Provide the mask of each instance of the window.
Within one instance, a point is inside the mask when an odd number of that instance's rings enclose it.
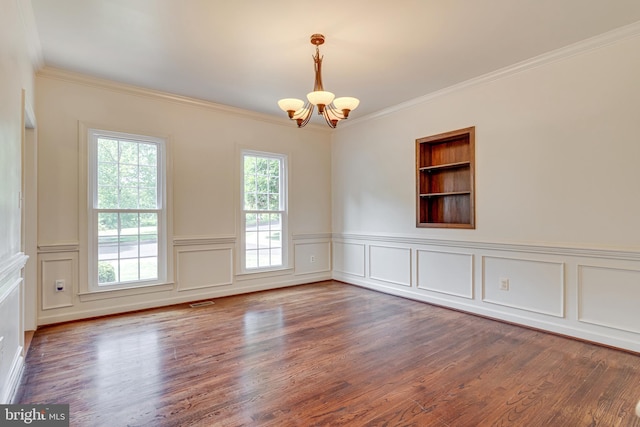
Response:
[[[88,188],[89,214],[89,274],[90,290],[100,290],[166,282],[166,233],[165,160],[166,143],[163,139],[145,136],[89,129],[89,183]]]
[[[287,220],[286,203],[286,156],[277,154],[258,152],[244,151],[242,155],[242,225],[243,233],[241,254],[243,271],[252,271],[285,267],[286,253],[286,224]]]

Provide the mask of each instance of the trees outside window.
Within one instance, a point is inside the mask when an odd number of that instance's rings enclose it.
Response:
[[[89,133],[89,211],[90,225],[89,236],[91,251],[89,270],[91,282],[94,288],[164,282],[166,276],[165,263],[166,223],[165,188],[164,175],[165,141],[158,138],[91,129]]]
[[[244,151],[242,155],[242,222],[243,226],[242,251],[242,263],[244,271],[279,268],[285,266],[286,235],[285,230],[287,216],[286,205],[286,155],[249,151]]]

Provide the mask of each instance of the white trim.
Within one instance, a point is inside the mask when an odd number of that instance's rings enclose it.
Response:
[[[133,296],[142,294],[164,292],[173,290],[175,285],[172,283],[159,283],[157,284],[139,285],[127,288],[106,289],[102,290],[86,292],[82,292],[78,294],[81,302],[93,301],[107,299]]]
[[[237,239],[235,235],[229,235],[225,236],[182,236],[174,237],[173,241],[174,243],[174,247],[179,246],[207,245],[224,244],[235,244]]]
[[[66,70],[46,66],[38,71],[37,76],[78,84],[126,94],[166,101],[232,115],[254,120],[296,129],[286,115],[281,116],[270,115],[242,109],[201,99],[178,95],[156,90],[134,86],[73,72]],[[305,127],[316,131],[320,131],[325,133],[334,131],[325,125],[310,123]]]
[[[92,157],[92,140],[96,139],[98,134],[151,142],[159,145],[158,160],[159,169],[158,174],[159,199],[161,207],[159,215],[158,232],[158,246],[159,276],[158,280],[109,285],[109,290],[128,289],[134,286],[144,286],[172,282],[173,277],[172,192],[172,145],[170,136],[160,135],[154,132],[125,129],[116,130],[113,126],[85,123],[79,120],[78,125],[79,155],[79,230],[80,242],[78,248],[80,256],[80,275],[83,279],[80,283],[80,293],[99,292],[104,291],[96,284],[90,283],[92,278],[90,260],[98,257],[91,241],[92,233],[91,229],[93,221],[88,211],[93,209],[94,202],[89,198],[89,190],[95,186],[93,182],[95,167],[89,163],[95,163]],[[55,247],[63,245],[54,244],[45,249],[51,249],[56,252]],[[75,249],[70,245],[67,249]]]
[[[79,252],[80,246],[78,242],[70,242],[68,243],[56,243],[38,244],[38,253],[48,253],[69,252]]]
[[[301,240],[307,240],[322,239],[329,240],[333,237],[332,236],[331,232],[327,232],[323,233],[301,233],[292,235],[292,240],[296,241]]]
[[[239,154],[240,171],[239,176],[239,190],[238,207],[240,215],[239,222],[240,227],[239,231],[240,235],[239,241],[240,249],[238,252],[239,267],[237,273],[239,275],[248,275],[273,271],[287,270],[291,268],[291,262],[290,257],[292,240],[289,230],[289,199],[288,195],[290,184],[290,157],[288,153],[276,152],[257,150],[245,147],[240,149]],[[268,267],[246,268],[246,226],[245,222],[247,213],[254,213],[258,215],[265,213],[278,213],[281,217],[281,264]],[[263,211],[255,210],[244,210],[245,185],[244,180],[245,176],[244,163],[246,156],[252,157],[276,159],[280,162],[279,179],[279,209]],[[255,254],[259,257],[258,250]]]
[[[0,283],[2,283],[6,278],[12,274],[19,272],[26,264],[29,257],[24,254],[24,253],[20,252],[7,259],[7,261],[0,264]],[[0,296],[0,302],[5,297],[3,292]],[[9,287],[12,289],[14,287]]]
[[[552,63],[560,61],[628,39],[640,36],[640,21],[613,30],[534,57],[459,83],[427,94],[370,114],[341,122],[341,129],[359,123],[384,117],[421,104],[427,103],[433,100],[467,88],[484,84]]]
[[[23,354],[23,346],[19,346],[16,350],[11,366],[5,387],[5,393],[0,400],[0,404],[7,404],[12,403],[19,388],[25,364],[24,363],[25,360]]]
[[[417,237],[399,236],[375,234],[351,234],[333,233],[333,239],[338,241],[345,240],[357,240],[390,242],[404,244],[438,246],[460,248],[533,253],[563,255],[568,256],[614,259],[621,260],[640,261],[640,250],[608,249],[548,245],[542,244],[526,244],[493,242],[449,240]]]

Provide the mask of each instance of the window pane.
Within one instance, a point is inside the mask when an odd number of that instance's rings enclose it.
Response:
[[[102,261],[98,261],[98,284],[114,283],[118,280],[117,267],[117,263]]]
[[[245,254],[245,267],[248,269],[257,268],[258,266],[258,262],[257,251],[255,250],[247,250]]]
[[[281,248],[275,248],[271,250],[271,265],[275,266],[279,265],[282,265],[282,252]]]
[[[272,193],[279,193],[279,179],[276,175],[276,177],[273,176],[269,178],[269,192]]]
[[[124,209],[138,209],[138,201],[139,195],[137,187],[121,187],[120,191],[120,195],[119,208]]]
[[[120,210],[115,212],[91,212],[91,217],[96,219],[92,237],[97,246],[96,257],[94,266],[99,270],[96,275],[98,284],[117,284],[121,282],[133,282],[141,280],[157,280],[166,255],[159,247],[161,232],[159,228],[159,214],[154,212],[149,213],[135,212],[139,209],[164,209],[159,192],[159,177],[163,170],[158,162],[162,159],[163,142],[145,141],[151,137],[130,138],[123,134],[106,137],[96,135],[110,132],[91,130],[90,141],[95,141],[95,158],[91,160],[94,175],[90,182],[97,186],[89,188],[95,194],[90,197],[96,204],[92,209]]]
[[[247,231],[245,234],[245,240],[246,250],[255,249],[258,247],[258,233],[254,231]]]
[[[261,267],[267,267],[271,266],[271,262],[270,251],[269,249],[261,249],[259,250],[258,251],[258,266]]]
[[[139,188],[139,209],[157,209],[157,192],[156,188]]]
[[[253,173],[247,174],[249,173],[245,173],[244,178],[244,191],[247,192],[255,192],[256,190],[256,175]]]
[[[268,195],[266,194],[258,194],[257,197],[257,210],[268,210]]]
[[[156,144],[139,143],[139,165],[145,165],[154,166],[154,170],[157,163],[157,153],[158,149]]]
[[[139,182],[139,176],[138,178],[139,171],[139,167],[136,165],[124,164],[120,164],[120,176],[119,182],[121,186],[137,186]]]
[[[157,170],[154,165],[153,167],[147,166],[139,166],[139,185],[143,187],[156,187],[157,177]]]
[[[245,196],[245,204],[244,209],[247,210],[256,210],[257,208],[257,198],[255,193],[246,193]]]
[[[269,186],[268,183],[268,177],[266,176],[258,175],[256,178],[257,192],[260,193],[268,193]]]
[[[281,193],[283,189],[281,179],[283,163],[282,159],[270,156],[261,157],[260,155],[244,155],[243,161],[244,165],[243,178],[244,182],[242,198],[244,210],[263,211],[259,214],[245,212],[245,235],[243,253],[245,259],[244,268],[264,268],[282,265],[282,248],[283,244],[282,225],[282,214],[276,212],[281,210],[284,197]]]
[[[270,194],[269,197],[269,210],[280,210],[279,196],[276,194]]]
[[[255,174],[256,170],[255,166],[256,160],[256,158],[251,156],[245,156],[244,159],[244,172],[245,176]]]
[[[119,150],[120,148],[119,157],[119,162],[122,164],[138,165],[138,149],[139,143],[131,141],[119,141]]]
[[[258,233],[258,247],[262,249],[263,248],[269,248],[270,246],[271,233],[268,231],[262,231]]]
[[[140,259],[140,280],[150,280],[158,278],[158,257],[146,257]]]
[[[267,230],[269,229],[270,219],[270,214],[259,214],[257,215],[258,219],[258,229],[261,230]]]
[[[114,162],[114,163],[118,161],[118,141],[114,140],[102,138],[98,138],[97,144],[98,158],[98,162]]]
[[[256,158],[256,173],[260,175],[266,175],[268,171],[268,159],[259,157],[260,158]]]
[[[117,187],[113,186],[102,186],[98,188],[98,196],[97,207],[101,209],[113,209],[118,208],[118,191]]]
[[[118,230],[119,226],[118,218],[119,214],[115,213],[98,213],[98,236],[108,236],[117,237]]]
[[[137,257],[132,259],[124,259],[120,260],[120,282],[126,282],[135,281],[139,280],[139,261]]]
[[[281,214],[270,214],[270,224],[271,230],[281,230]]]
[[[116,163],[98,163],[98,186],[116,186],[118,183],[118,167]]]

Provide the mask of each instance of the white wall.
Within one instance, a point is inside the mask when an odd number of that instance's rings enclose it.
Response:
[[[23,116],[26,105],[33,105],[33,68],[28,35],[23,14],[28,11],[27,4],[14,0],[0,0],[0,403],[7,403],[11,398],[18,381],[23,364],[22,348],[24,340],[23,315],[21,302],[23,295],[22,270],[28,259],[21,250],[21,212],[19,203],[22,181],[21,175],[22,135],[24,128]]]
[[[44,324],[97,315],[310,282],[330,278],[330,258],[327,253],[331,236],[330,188],[331,178],[330,134],[323,128],[308,127],[303,132],[285,118],[279,120],[191,99],[182,98],[52,69],[43,69],[37,77],[39,215],[38,232],[38,257],[41,297],[39,308],[39,323]],[[83,142],[82,131],[88,126],[126,132],[168,137],[172,152],[173,224],[171,228],[175,282],[166,287],[113,292],[106,298],[83,294],[87,281],[86,252],[82,213],[86,177],[81,168],[80,146]],[[290,213],[289,230],[292,241],[291,269],[277,274],[237,275],[239,185],[239,148],[248,148],[289,154],[290,165],[289,209]],[[55,279],[64,279],[71,284],[64,292],[53,292]],[[316,255],[314,264],[310,262],[310,255]]]
[[[475,80],[342,127],[332,138],[332,188],[335,278],[368,287],[630,349],[640,352],[640,318],[631,302],[640,300],[640,166],[640,140],[637,129],[640,100],[640,25],[592,40]],[[476,230],[415,228],[415,139],[470,126],[476,126]],[[500,278],[510,279],[510,291],[498,290]]]

